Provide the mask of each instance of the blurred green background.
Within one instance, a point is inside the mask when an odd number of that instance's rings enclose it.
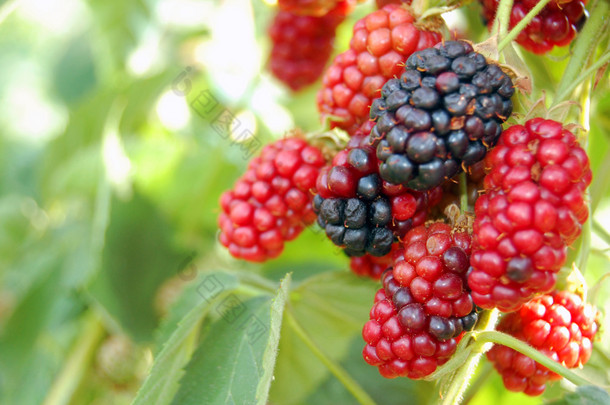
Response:
[[[0,404],[130,404],[153,361],[158,345],[156,330],[168,304],[196,274],[218,269],[249,271],[277,280],[291,270],[296,283],[324,271],[339,270],[353,283],[355,278],[347,274],[347,261],[318,233],[308,229],[298,241],[288,245],[282,257],[260,267],[232,260],[216,241],[217,201],[221,192],[231,187],[257,148],[297,126],[309,131],[320,129],[315,103],[316,84],[294,96],[265,70],[270,44],[265,32],[276,8],[261,0],[89,0],[8,0],[0,3],[0,202]],[[435,401],[437,390],[432,384],[385,380],[361,360],[358,323],[342,336],[317,336],[336,345],[334,355],[380,404],[399,404],[412,395],[421,404]],[[601,229],[610,226],[608,195],[610,100],[607,75],[601,82],[591,105],[591,156],[596,176],[591,191]],[[319,371],[316,378],[303,384],[294,403],[355,403],[342,385],[325,371]],[[534,404],[542,401],[504,391],[500,378],[493,373],[473,394],[472,404]],[[537,89],[552,89],[565,64],[565,49],[545,58],[526,56],[538,78]],[[585,278],[593,285],[608,268],[608,238],[595,236]],[[485,37],[476,4],[451,19],[473,40]],[[610,347],[607,339],[597,345],[589,374],[598,381],[608,381]],[[336,51],[346,49],[353,23],[375,7],[371,1],[361,5],[339,28]],[[376,284],[356,280],[357,302],[358,319],[366,319]],[[272,394],[281,399],[289,386],[272,386]],[[607,286],[599,294],[599,307],[609,303]],[[560,387],[555,386],[548,395],[558,394]]]

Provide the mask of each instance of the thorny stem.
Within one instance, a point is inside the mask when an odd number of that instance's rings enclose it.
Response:
[[[501,32],[500,41],[498,45],[498,52],[501,52],[503,48],[507,46],[510,42],[517,38],[517,37],[526,27],[532,20],[551,0],[540,0],[524,17],[507,35],[503,36]],[[498,7],[498,15],[500,11],[500,7]],[[508,10],[509,18],[511,10]]]
[[[610,10],[610,3],[606,0],[598,0],[592,6],[590,10],[590,16],[582,30],[578,35],[574,43],[573,53],[557,88],[557,96],[553,101],[553,106],[558,104],[568,98],[575,86],[572,85],[583,75],[578,75],[586,65],[600,39],[604,36],[604,28],[608,21],[608,14]]]
[[[312,352],[329,370],[343,385],[354,397],[361,405],[375,405],[374,401],[364,390],[342,367],[327,356],[318,346],[301,326],[288,308],[285,314],[288,322],[297,335],[302,341]]]
[[[582,234],[581,241],[576,262],[577,266],[581,273],[584,273],[587,265],[591,246],[591,236],[592,230],[591,225],[591,221],[586,221],[582,228]],[[592,81],[589,77],[584,84],[580,102],[581,106],[580,123],[586,134],[590,129],[590,119],[591,93]],[[592,212],[590,193],[587,188],[586,195],[586,200],[588,212]],[[590,143],[588,137],[584,137],[582,147],[589,152]]]

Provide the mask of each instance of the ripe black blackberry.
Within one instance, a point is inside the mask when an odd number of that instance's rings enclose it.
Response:
[[[514,92],[513,84],[509,76],[496,64],[487,62],[484,56],[474,51],[471,45],[463,41],[449,41],[415,53],[407,61],[405,70],[400,79],[389,80],[382,88],[381,97],[373,102],[369,114],[377,122],[371,133],[371,138],[377,146],[377,156],[380,162],[380,174],[383,179],[394,184],[403,184],[415,190],[427,190],[460,172],[463,168],[482,160],[488,148],[494,145],[502,131],[501,125],[512,113],[512,103],[510,99]]]
[[[344,247],[345,253],[349,256],[362,256],[367,253],[376,256],[384,256],[390,252],[394,238],[392,231],[388,228],[391,218],[391,207],[387,198],[377,195],[373,201],[356,197],[352,198],[330,198],[324,199],[318,195],[314,199],[314,210],[318,215],[318,224],[325,229],[327,235],[334,244]]]

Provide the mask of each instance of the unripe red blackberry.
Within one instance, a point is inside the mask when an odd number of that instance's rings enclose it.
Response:
[[[354,26],[350,49],[338,55],[327,70],[323,79],[323,88],[318,92],[317,101],[322,120],[330,118],[332,127],[341,127],[351,134],[363,123],[369,120],[369,109],[374,98],[379,97],[379,91],[388,79],[400,75],[404,62],[414,51],[432,46],[441,40],[440,33],[419,29],[414,25],[415,19],[408,11],[396,4],[390,4],[358,21]]]
[[[343,248],[349,256],[361,256],[367,253],[376,256],[383,256],[389,253],[395,237],[400,239],[410,228],[424,223],[429,208],[440,200],[441,192],[440,188],[427,192],[417,192],[382,181],[378,174],[378,164],[374,149],[364,140],[354,137],[346,149],[340,152],[334,157],[332,165],[322,170],[317,181],[317,195],[314,200],[314,210],[318,215],[318,222],[332,242]]]
[[[583,302],[580,296],[566,291],[556,292],[549,295],[542,295],[525,304],[519,311],[505,315],[498,326],[498,330],[509,334],[527,343],[550,358],[569,368],[580,367],[588,361],[592,352],[592,342],[597,331],[596,310],[590,305]],[[531,396],[541,395],[545,389],[546,382],[560,379],[560,376],[526,356],[502,345],[495,345],[486,355],[502,377],[506,388],[512,391],[521,392]]]
[[[550,52],[554,46],[566,46],[572,41],[576,33],[586,18],[585,6],[588,0],[551,0],[532,20],[520,33],[516,39],[518,43],[531,52],[539,54],[544,54]],[[537,1],[527,0],[515,0],[511,12],[509,27],[514,28],[537,3]],[[483,15],[490,29],[493,24],[499,0],[480,0],[483,7]]]
[[[469,282],[475,303],[482,308],[496,307],[505,312],[515,311],[536,294],[550,292],[554,287],[557,273],[566,260],[566,248],[579,236],[582,225],[588,217],[588,208],[583,194],[591,181],[592,175],[586,153],[579,145],[574,135],[558,122],[537,118],[527,121],[526,126],[516,125],[504,131],[496,147],[488,155],[484,161],[489,172],[484,181],[486,194],[479,197],[475,206],[474,239],[473,253],[471,259],[472,271],[469,275]]]
[[[488,63],[484,56],[474,51],[471,45],[463,41],[449,41],[415,53],[408,58],[405,70],[400,79],[391,79],[383,87],[380,97],[373,102],[370,110],[371,118],[377,120],[370,137],[377,146],[377,155],[380,161],[380,174],[383,179],[394,184],[403,184],[413,189],[424,190],[440,185],[443,181],[454,176],[465,168],[483,159],[488,148],[494,145],[502,131],[501,124],[512,114],[512,103],[510,99],[514,93],[513,83],[508,75],[496,64]]]
[[[378,367],[381,375],[387,378],[402,376],[414,379],[422,378],[432,373],[440,365],[444,364],[455,351],[457,343],[463,331],[473,329],[477,320],[477,314],[467,289],[465,274],[469,267],[470,237],[466,232],[454,231],[446,224],[434,223],[427,227],[421,226],[413,229],[405,235],[402,254],[395,255],[394,266],[382,276],[383,288],[376,293],[374,305],[370,313],[370,320],[364,325],[363,335],[366,345],[363,351],[364,360],[370,364]]]
[[[350,13],[353,9],[356,2],[355,0],[278,0],[278,5],[281,10],[287,12],[297,15],[304,16],[322,17],[334,10],[344,16]]]
[[[336,27],[343,21],[344,16],[336,12],[318,17],[306,16],[301,16],[285,11],[278,11],[269,30],[269,34],[273,43],[269,62],[270,70],[276,77],[295,91],[315,82],[322,73],[327,62],[332,52]]]
[[[234,189],[223,193],[220,199],[222,211],[218,219],[220,230],[220,241],[234,257],[250,261],[259,262],[276,257],[282,252],[285,241],[292,240],[298,236],[305,226],[315,222],[315,215],[312,209],[313,192],[317,176],[325,161],[321,151],[296,135],[265,146],[260,154],[249,163],[247,171],[235,184]]]

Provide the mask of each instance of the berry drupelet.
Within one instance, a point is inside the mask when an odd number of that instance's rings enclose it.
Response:
[[[332,126],[344,129],[351,134],[362,124],[369,120],[369,108],[374,98],[379,97],[379,91],[386,81],[400,74],[404,63],[413,52],[433,46],[441,40],[441,35],[437,32],[423,30],[416,27],[414,17],[410,12],[396,4],[389,4],[360,20],[354,25],[350,48],[336,57],[324,75],[322,88],[317,95],[317,103],[322,119],[330,119]]]
[[[488,173],[484,180],[485,193],[479,197],[475,206],[474,241],[471,261],[472,269],[468,277],[474,301],[479,306],[487,309],[496,307],[505,312],[516,311],[536,294],[550,292],[555,285],[557,273],[566,260],[566,248],[579,236],[582,225],[588,217],[588,208],[583,194],[591,181],[592,175],[586,153],[579,145],[574,135],[558,122],[536,118],[528,121],[524,126],[516,125],[504,131],[496,147],[486,157],[485,162]]]
[[[313,190],[320,169],[324,166],[325,160],[320,150],[298,137],[294,136],[279,140],[264,147],[260,155],[256,157],[249,163],[247,171],[235,184],[233,189],[222,194],[220,199],[221,211],[218,220],[220,231],[220,241],[234,257],[250,261],[261,262],[278,256],[283,250],[284,242],[296,238],[306,225],[313,223],[316,218],[312,208]]]
[[[569,368],[579,367],[588,361],[592,352],[592,342],[597,331],[596,312],[594,308],[583,302],[580,296],[566,291],[563,291],[537,297],[523,306],[519,311],[505,315],[498,326],[498,330],[509,334],[527,343],[553,360]],[[535,396],[542,394],[546,386],[546,382],[561,379],[559,375],[549,370],[525,355],[505,346],[495,345],[486,355],[502,377],[505,387],[509,390]]]
[[[415,53],[407,59],[406,67],[399,79],[391,79],[383,87],[380,97],[373,102],[370,111],[371,118],[377,120],[370,137],[377,146],[377,155],[380,161],[380,174],[383,179],[394,184],[403,184],[413,189],[425,190],[439,185],[465,168],[483,159],[488,149],[495,144],[502,131],[501,124],[512,114],[512,103],[510,99],[514,93],[513,83],[508,75],[496,64],[487,62],[484,56],[474,51],[471,45],[463,41],[450,41]]]
[[[402,245],[402,254],[395,255],[394,266],[382,275],[383,287],[376,293],[374,305],[370,313],[370,320],[363,326],[363,337],[366,343],[363,353],[366,362],[379,368],[380,374],[387,378],[402,376],[414,379],[422,378],[432,373],[438,366],[443,364],[454,354],[461,332],[473,329],[478,318],[465,281],[465,275],[469,267],[470,237],[466,232],[454,231],[448,225],[441,223],[432,223],[428,227],[420,226],[408,232]]]

